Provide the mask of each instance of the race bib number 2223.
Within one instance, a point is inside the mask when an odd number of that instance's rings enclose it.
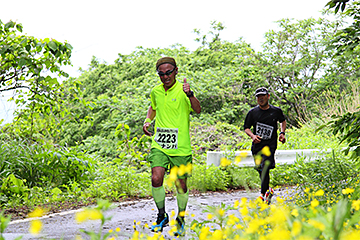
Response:
[[[178,129],[176,128],[157,128],[157,131],[154,140],[164,149],[177,149],[178,147]]]

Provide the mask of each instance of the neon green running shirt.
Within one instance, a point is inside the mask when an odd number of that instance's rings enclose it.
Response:
[[[152,140],[151,148],[156,148],[171,156],[186,156],[192,154],[190,142],[189,127],[190,120],[189,119],[189,115],[192,110],[190,101],[183,90],[183,84],[176,81],[172,87],[166,91],[165,90],[162,84],[155,86],[151,92],[151,108],[156,111],[155,122],[155,131]]]

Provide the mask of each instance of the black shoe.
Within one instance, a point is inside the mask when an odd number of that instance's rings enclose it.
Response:
[[[165,214],[158,214],[156,222],[156,224],[151,226],[151,231],[156,232],[160,232],[158,231],[162,232],[163,228],[169,223],[169,217],[167,213],[163,213]]]

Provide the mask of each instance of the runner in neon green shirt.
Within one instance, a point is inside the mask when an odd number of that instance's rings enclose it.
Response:
[[[197,113],[201,113],[201,108],[200,103],[191,90],[189,84],[184,78],[184,83],[181,83],[176,80],[178,69],[175,60],[170,57],[163,57],[158,60],[156,64],[156,69],[163,84],[154,87],[151,92],[151,105],[148,110],[146,119],[143,126],[143,130],[145,134],[152,137],[151,151],[147,160],[151,163],[152,179],[152,191],[155,203],[159,211],[156,223],[151,227],[152,231],[162,231],[163,227],[169,222],[169,217],[165,210],[165,191],[163,186],[164,174],[170,164],[170,167],[184,165],[192,162],[192,157],[189,132],[189,115],[192,110]],[[178,228],[174,235],[183,235],[185,232],[184,227],[185,223],[183,214],[186,208],[188,198],[187,179],[187,175],[179,176],[179,184],[177,188],[178,216],[176,219]],[[156,117],[155,129],[154,136],[147,130],[151,122]]]

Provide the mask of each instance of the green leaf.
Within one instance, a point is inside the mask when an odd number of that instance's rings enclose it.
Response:
[[[57,49],[57,44],[53,41],[51,41],[47,44],[48,46],[51,50],[56,51]]]
[[[5,29],[8,29],[14,27],[15,23],[12,21],[9,22],[5,24]]]
[[[19,60],[19,64],[18,65],[20,68],[25,65],[27,61],[25,60],[27,59],[22,58]]]
[[[22,24],[17,24],[16,27],[19,32],[22,32],[23,28]]]

